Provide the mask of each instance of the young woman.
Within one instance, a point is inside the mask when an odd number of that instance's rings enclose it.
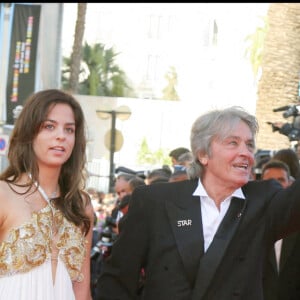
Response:
[[[26,101],[24,107],[16,121],[10,140],[8,155],[9,165],[0,177],[0,299],[21,300],[35,299],[54,300],[90,300],[90,252],[92,235],[93,209],[89,196],[83,190],[85,186],[85,122],[83,112],[79,104],[71,95],[55,89],[51,89],[38,92],[30,96]]]

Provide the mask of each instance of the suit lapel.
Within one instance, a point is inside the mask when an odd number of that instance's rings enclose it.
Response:
[[[195,286],[192,297],[192,300],[200,300],[205,294],[209,285],[213,281],[213,277],[216,271],[237,228],[246,204],[246,200],[233,197],[229,208],[217,231],[211,244],[201,259],[197,275]]]
[[[204,243],[201,218],[200,204],[200,200],[198,196],[192,196],[192,194],[196,188],[197,181],[188,181],[186,184],[177,186],[181,188],[176,189],[174,197],[177,200],[173,202],[166,202],[166,209],[178,249],[179,252],[188,277],[192,287],[193,286],[199,263],[200,257],[204,252]]]

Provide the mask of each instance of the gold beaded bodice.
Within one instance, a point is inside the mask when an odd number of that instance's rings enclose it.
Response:
[[[82,281],[84,277],[80,271],[85,254],[85,247],[86,241],[84,236],[79,228],[65,218],[59,210],[55,210],[49,204],[39,211],[33,213],[31,219],[27,222],[18,227],[11,230],[7,239],[0,244],[0,277],[8,276],[14,274],[27,272],[36,267],[41,265],[47,260],[51,260],[52,256],[53,238],[52,232],[54,227],[58,230],[55,234],[55,245],[58,251],[58,255],[65,265],[70,276],[71,280]]]

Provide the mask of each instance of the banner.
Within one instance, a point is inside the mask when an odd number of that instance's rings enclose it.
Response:
[[[16,107],[22,105],[27,97],[35,91],[36,62],[37,58],[37,50],[41,5],[31,5],[15,3],[13,11],[13,19],[10,45],[6,95],[6,124],[14,124],[14,117],[13,112]]]
[[[3,42],[3,34],[4,18],[4,3],[0,3],[0,58],[2,58]],[[0,60],[0,73],[1,75],[2,65],[2,60]],[[1,87],[3,88],[1,83],[0,86]],[[1,116],[0,118],[1,120]]]
[[[1,45],[0,50],[1,52],[1,49],[3,46],[2,42],[3,38],[3,32],[4,16],[4,3],[0,3],[0,40],[1,38],[0,43],[1,43],[0,45]]]

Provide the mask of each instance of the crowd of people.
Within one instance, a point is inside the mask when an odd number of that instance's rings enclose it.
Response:
[[[115,197],[112,198],[111,195],[107,195],[107,199],[105,199],[105,195],[103,191],[98,191],[94,188],[89,188],[88,191],[92,198],[92,203],[93,203],[97,219],[96,226],[100,232],[105,225],[105,219],[110,215],[118,224],[119,219],[127,213],[130,196],[136,187],[143,185],[150,185],[156,183],[180,181],[188,179],[187,169],[192,160],[192,152],[187,148],[181,146],[170,151],[169,155],[171,163],[170,165],[164,165],[160,168],[155,168],[149,172],[145,172],[142,174],[126,167],[120,167],[116,169],[116,173],[114,187]],[[117,227],[113,230],[118,231]]]
[[[258,123],[255,117],[239,107],[212,110],[199,116],[194,122],[190,134],[190,149],[181,146],[169,152],[171,163],[152,170],[145,175],[123,167],[116,172],[113,194],[107,194],[94,187],[86,187],[85,159],[86,133],[83,111],[73,96],[60,90],[50,89],[32,94],[27,100],[16,121],[10,140],[8,155],[9,165],[0,176],[0,299],[89,300],[129,299],[152,300],[180,299],[225,300],[237,299],[250,300],[300,300],[300,170],[299,157],[295,149],[281,149],[260,157],[256,151],[255,139],[258,132]]]

